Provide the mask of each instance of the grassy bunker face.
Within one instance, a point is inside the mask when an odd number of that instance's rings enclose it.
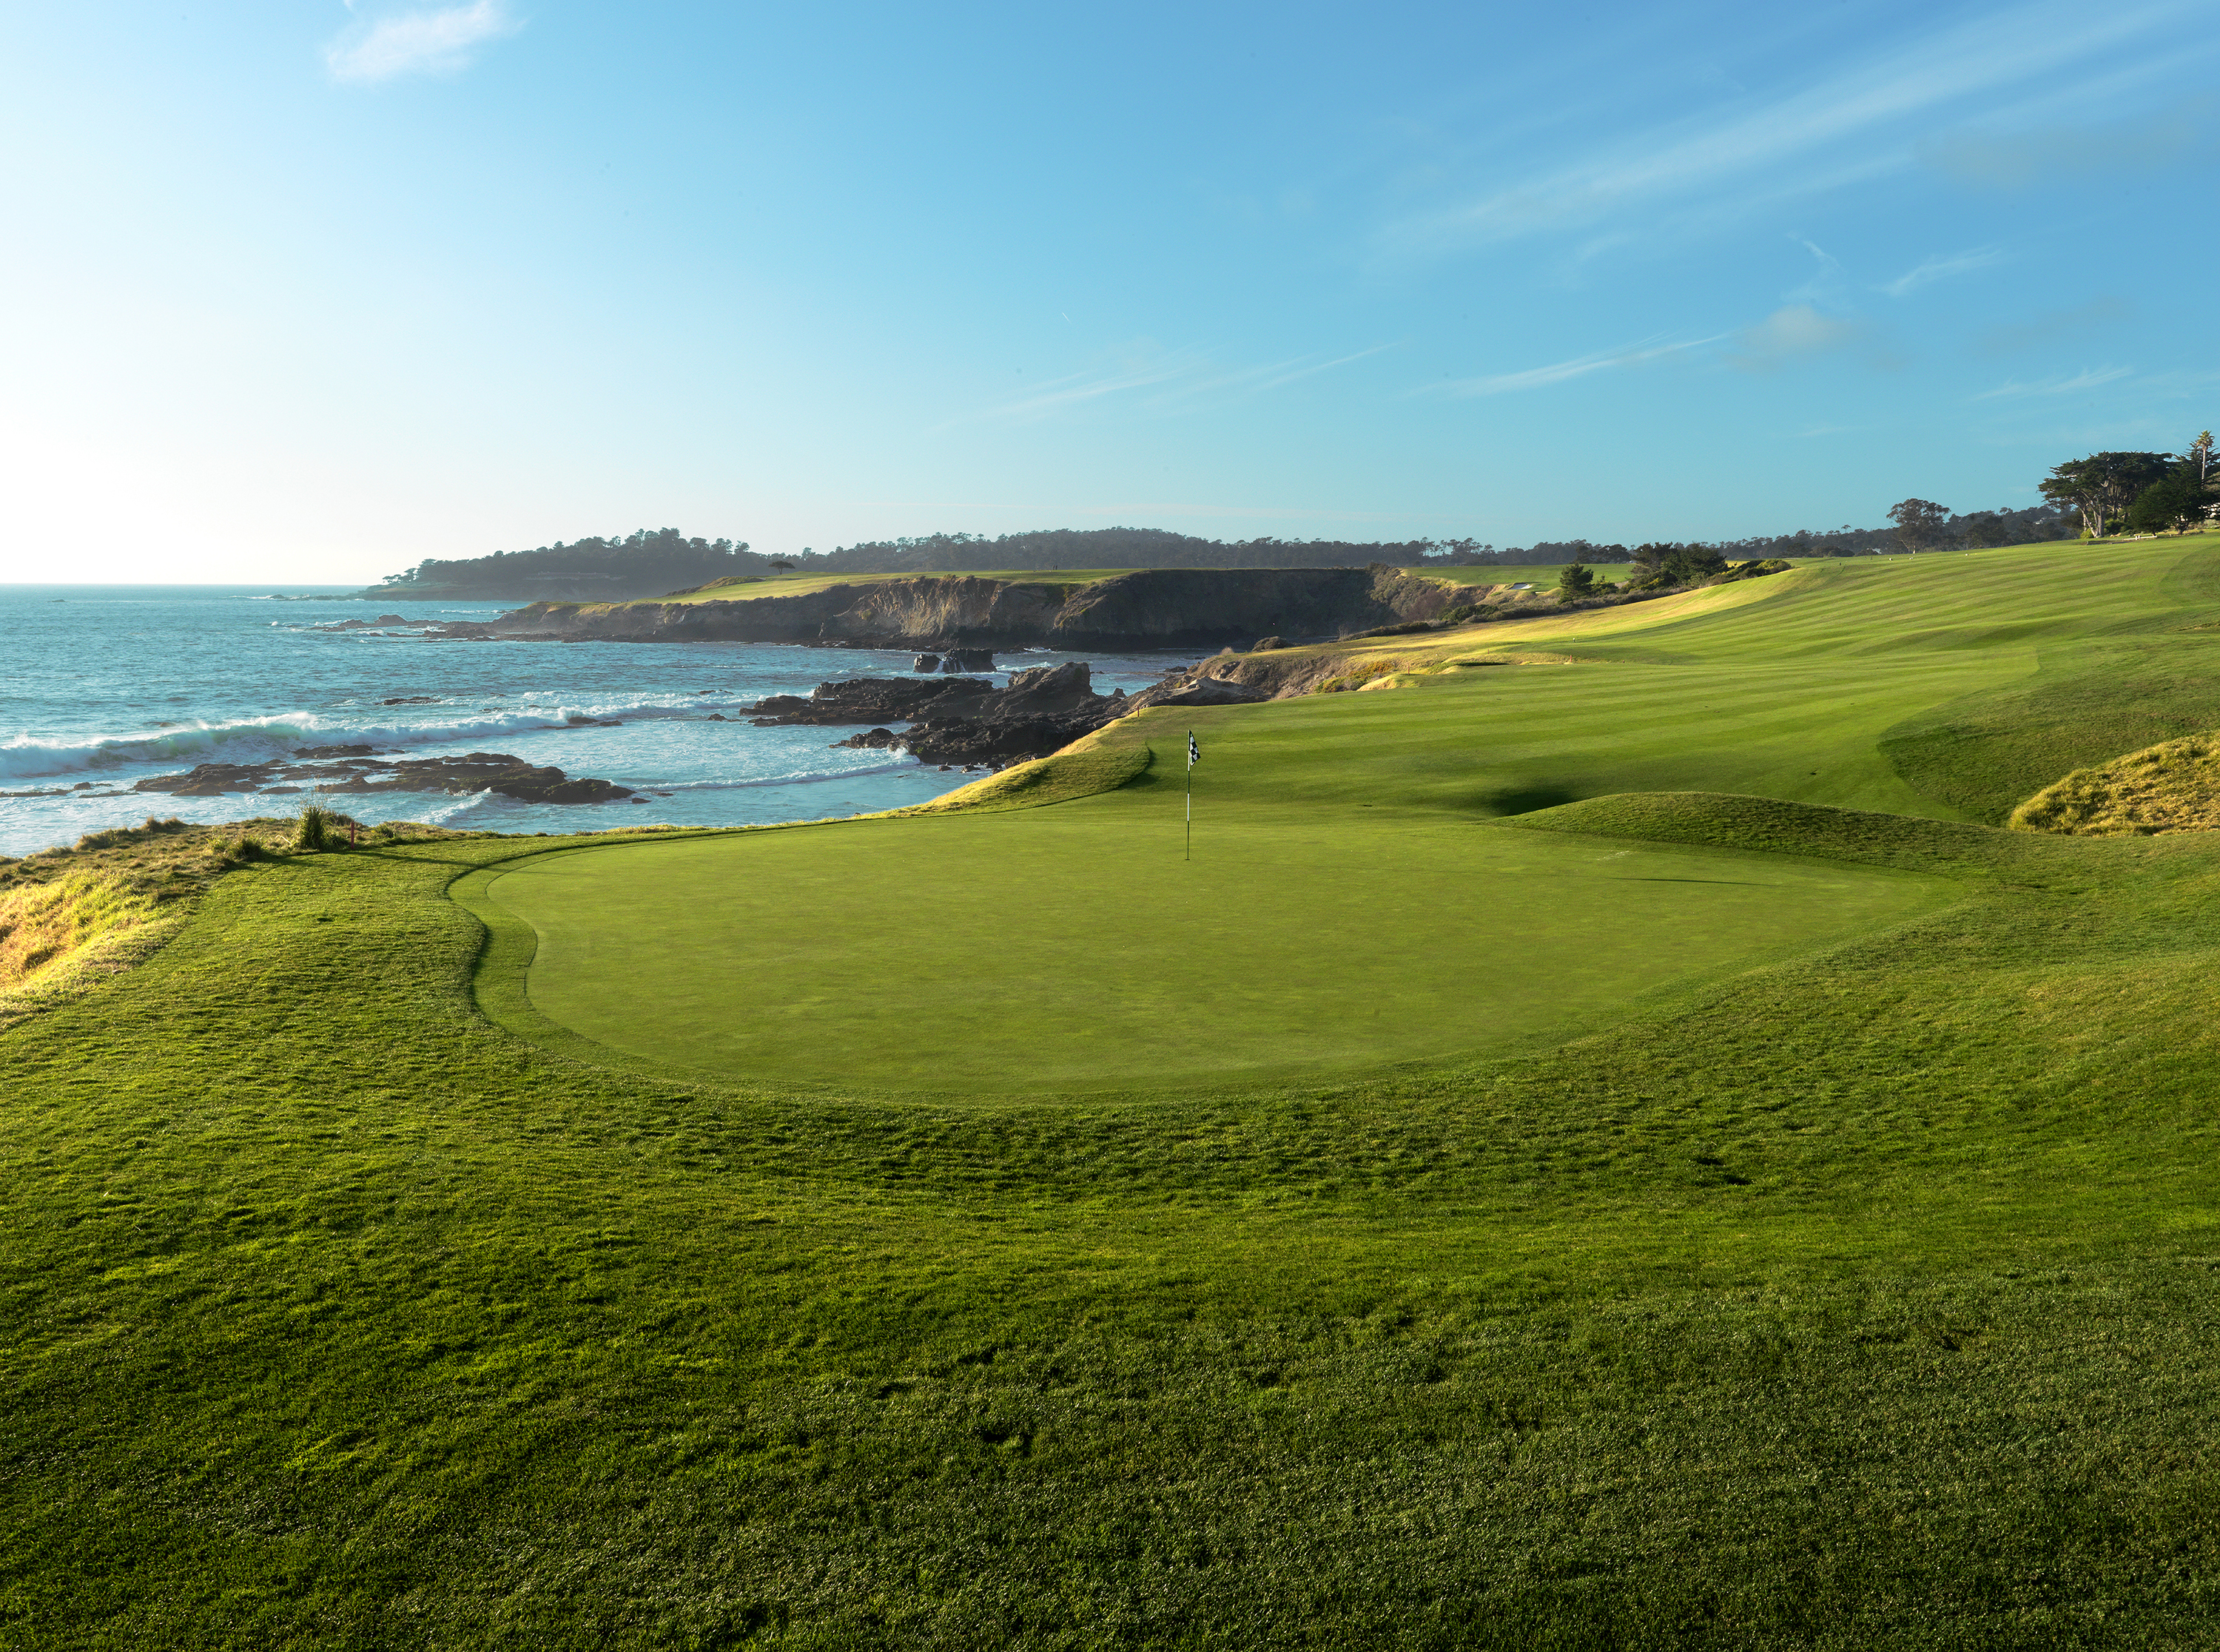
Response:
[[[1962,895],[1939,879],[1766,856],[1529,832],[1469,822],[1397,814],[1375,824],[1205,819],[1194,862],[1182,862],[1178,793],[1160,786],[1025,815],[884,821],[561,853],[523,860],[483,885],[482,895],[536,932],[526,991],[539,1014],[615,1052],[733,1082],[936,1092],[1146,1091],[1500,1052],[1607,1025],[1646,997],[1886,926]]]

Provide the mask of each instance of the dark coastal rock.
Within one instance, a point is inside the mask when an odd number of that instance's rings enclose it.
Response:
[[[295,749],[292,755],[295,758],[308,760],[357,757],[367,757],[372,754],[374,748],[367,744],[357,745],[336,745]]]
[[[418,695],[383,699],[378,703],[383,706],[439,703],[440,696]]]
[[[943,765],[998,767],[1048,755],[1103,726],[1117,714],[1082,708],[1068,712],[1008,715],[989,719],[932,719],[913,726],[901,741],[919,760]]]
[[[1092,688],[1090,667],[1083,663],[1074,662],[1051,667],[1040,667],[1013,672],[997,701],[997,711],[989,714],[1057,712],[1071,709],[1101,698]]]
[[[359,632],[388,625],[407,625],[415,623],[398,614],[383,614],[369,620],[352,619],[327,623],[314,627],[318,630],[330,632]]]
[[[853,749],[906,749],[923,761],[944,766],[995,767],[1051,753],[1126,714],[1133,705],[1121,691],[1107,697],[1094,692],[1088,665],[1075,662],[1017,671],[1001,689],[979,679],[858,679],[823,684],[808,699],[792,695],[771,696],[751,708],[758,725],[871,723],[870,730],[834,744]],[[912,724],[906,732],[895,733],[889,725],[899,720]]]
[[[568,804],[613,801],[633,796],[632,789],[601,779],[567,776],[559,768],[532,765],[510,754],[473,752],[464,756],[387,761],[352,755],[333,763],[303,763],[277,760],[254,764],[202,764],[186,773],[145,778],[134,783],[134,791],[187,796],[211,796],[265,790],[296,792],[307,789],[347,795],[402,792],[441,792],[455,795],[490,790],[524,801]]]
[[[959,708],[980,704],[996,691],[991,682],[969,677],[944,677],[937,679],[860,678],[823,683],[807,699],[794,695],[774,695],[744,708],[759,726],[876,724],[917,719],[931,713],[957,714]]]
[[[992,651],[981,649],[955,649],[943,655],[939,669],[943,673],[957,674],[995,670],[995,658]]]
[[[935,673],[940,670],[940,656],[932,653],[921,653],[916,656],[912,670],[919,673]]]

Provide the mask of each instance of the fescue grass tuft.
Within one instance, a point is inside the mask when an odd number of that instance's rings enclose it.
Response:
[[[2203,735],[2164,742],[2097,766],[2072,772],[2036,795],[2014,812],[2009,823],[2015,830],[2098,836],[2140,835],[2220,830],[2220,737]]]
[[[292,836],[293,852],[316,852],[348,847],[351,831],[359,831],[359,823],[338,812],[313,803],[303,806]]]

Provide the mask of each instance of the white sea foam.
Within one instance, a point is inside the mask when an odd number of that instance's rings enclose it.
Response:
[[[662,782],[629,782],[657,793],[706,793],[749,789],[764,787],[819,783],[870,776],[906,772],[920,766],[914,758],[830,770],[806,769],[745,779]]]
[[[134,765],[260,761],[284,755],[302,745],[349,745],[400,747],[459,744],[580,726],[583,721],[640,721],[700,718],[713,709],[731,709],[731,702],[703,700],[687,705],[552,706],[416,723],[359,723],[340,714],[297,712],[217,724],[195,723],[173,728],[76,741],[49,741],[22,735],[0,744],[0,781],[116,770]]]

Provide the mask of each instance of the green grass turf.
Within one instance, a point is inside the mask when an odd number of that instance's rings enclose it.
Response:
[[[1883,747],[1954,698],[2101,675],[2117,646],[2143,642],[2186,667],[2211,603],[2190,542],[2092,549],[2075,581],[2047,549],[1924,567],[1798,572],[1761,602],[1577,640],[1583,664],[1487,669],[1392,690],[1157,719],[1126,738],[1198,728],[1219,813],[1346,820],[1388,806],[1410,878],[1456,901],[1468,864],[1443,843],[1520,840],[1948,882],[1954,903],[1701,987],[1597,1011],[1563,1043],[1349,1075],[1110,1097],[909,1099],[685,1079],[515,1036],[477,1013],[471,977],[501,952],[448,886],[520,862],[521,840],[449,841],[277,861],[223,876],[170,944],[134,970],[0,1037],[0,1641],[64,1647],[2192,1647],[2207,1644],[2220,1587],[2220,1185],[2211,984],[2220,960],[2220,845],[2206,835],[2119,841],[2026,838],[1958,819]],[[879,832],[924,884],[949,817],[643,844],[641,858]],[[1178,802],[1159,765],[1119,790],[979,823],[1068,832]],[[2023,764],[2111,737],[2066,726],[1974,749],[1983,798]],[[1510,977],[1550,905],[1492,883],[1503,951],[1470,973]],[[2060,630],[1939,648],[1916,632],[2007,626],[2011,570]],[[1299,926],[1269,908],[1251,913],[1228,971],[1269,969]],[[1351,1000],[1400,935],[1387,924],[1342,958]],[[1005,933],[1024,911],[985,901],[975,932]]]
[[[1930,910],[1961,893],[1937,880],[1772,857],[1607,845],[1372,809],[1356,821],[1319,820],[1206,802],[1198,859],[1183,861],[1179,798],[1161,787],[1122,789],[1090,810],[889,821],[672,842],[651,855],[611,847],[527,858],[485,886],[483,897],[533,926],[530,1004],[549,1019],[616,1050],[732,1079],[959,1092],[1162,1089],[1512,1049],[1562,1036],[1649,994],[1707,981]],[[901,1013],[888,1013],[888,983],[900,982]],[[1350,992],[1351,960],[1362,960],[1363,991]],[[1509,947],[1520,967],[1496,969]]]

